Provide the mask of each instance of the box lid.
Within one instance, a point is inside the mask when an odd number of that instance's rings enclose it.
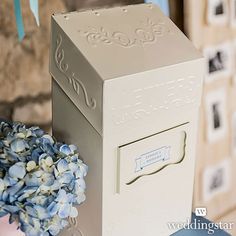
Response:
[[[192,44],[178,28],[174,24],[169,18],[165,16],[157,6],[153,4],[139,4],[120,7],[93,10],[54,15],[53,18],[58,25],[82,54],[99,75],[102,80],[105,80],[146,71],[191,60],[197,59],[202,57],[200,53],[194,48]]]
[[[155,110],[155,113],[167,113],[175,109],[182,110],[199,105],[202,79],[202,56],[180,30],[174,24],[169,18],[165,16],[155,4],[141,4],[122,7],[58,14],[52,16],[52,33],[51,38],[50,73],[61,88],[82,113],[99,134],[103,136],[104,120],[104,106],[110,106],[109,117],[119,115],[128,118],[127,108],[134,114],[144,112],[149,114],[148,109]],[[148,117],[154,116],[153,112]],[[133,106],[127,104],[134,104]]]

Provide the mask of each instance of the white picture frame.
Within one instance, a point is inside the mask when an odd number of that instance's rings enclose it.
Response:
[[[228,78],[232,75],[233,54],[232,51],[232,43],[227,41],[223,43],[216,45],[206,47],[203,49],[203,53],[206,60],[205,73],[205,82],[208,83],[217,80],[217,79]]]
[[[228,0],[208,0],[207,11],[207,20],[209,25],[225,26],[228,23],[229,19],[229,9]]]
[[[225,89],[222,88],[211,92],[206,95],[206,110],[207,130],[207,138],[209,143],[213,143],[216,142],[225,137],[228,128],[227,125],[227,116],[226,111],[227,113],[226,104],[226,93]]]
[[[217,164],[212,166],[208,166],[204,171],[203,176],[203,199],[206,203],[212,199],[216,196],[223,193],[230,191],[231,183],[231,162],[230,158],[227,158]]]

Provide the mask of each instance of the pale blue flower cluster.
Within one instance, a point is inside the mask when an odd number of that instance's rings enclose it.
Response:
[[[55,141],[52,137],[37,127],[26,128],[23,124],[15,123],[0,122],[0,217],[10,214],[10,223],[15,221],[19,224],[19,228],[28,236],[47,236],[56,235],[68,225],[67,217],[77,217],[78,212],[75,206],[80,204],[85,201],[85,189],[86,187],[84,179],[88,170],[87,166],[81,160],[76,146],[63,144]]]

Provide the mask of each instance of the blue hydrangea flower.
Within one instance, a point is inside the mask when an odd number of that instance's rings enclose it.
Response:
[[[59,234],[60,231],[68,225],[67,217],[77,217],[78,212],[75,206],[81,204],[85,199],[86,184],[84,179],[88,172],[88,168],[79,157],[79,153],[76,145],[69,145],[58,142],[53,138],[38,127],[34,127],[26,128],[23,124],[0,122],[0,217],[10,214],[9,222],[11,223],[15,221],[19,223],[19,228],[28,236],[50,236]]]

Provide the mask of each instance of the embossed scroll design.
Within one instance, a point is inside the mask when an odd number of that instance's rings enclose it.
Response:
[[[68,220],[69,224],[67,228],[68,234],[68,235],[73,236],[84,236],[82,232],[80,231],[78,227],[78,223],[77,218],[73,218],[69,217]]]
[[[142,46],[145,44],[149,43],[153,43],[158,39],[156,38],[161,37],[171,32],[170,30],[162,20],[157,23],[148,18],[144,21],[143,27],[136,28],[134,31],[134,36],[132,39],[130,36],[123,32],[119,31],[110,32],[103,27],[98,28],[100,29],[93,28],[95,27],[90,27],[89,30],[85,31],[82,32],[83,34],[86,38],[89,44],[91,44],[95,46],[100,43],[107,45],[115,44],[123,47]],[[81,32],[81,30],[77,31]]]
[[[183,108],[187,106],[197,105],[199,103],[199,99],[198,89],[201,85],[200,81],[196,75],[190,75],[185,77],[175,78],[166,81],[162,80],[154,84],[149,84],[146,86],[138,87],[132,90],[132,89],[122,94],[126,97],[125,102],[119,105],[115,105],[115,104],[111,107],[112,117],[114,125],[122,125],[126,123],[131,122],[142,119],[146,117],[154,115],[158,112],[167,111],[171,109],[178,109]],[[150,99],[153,97],[157,97],[157,99]],[[167,91],[164,93],[161,91]]]
[[[93,109],[97,108],[96,107],[96,100],[93,98],[89,99],[88,94],[86,88],[82,82],[82,81],[77,78],[74,72],[70,72],[69,70],[69,66],[65,61],[65,56],[64,51],[61,47],[62,41],[62,37],[63,36],[59,35],[58,36],[56,43],[57,46],[55,52],[55,60],[57,67],[65,76],[75,92],[79,95],[80,93],[80,89],[82,89],[84,96],[86,105],[90,108]]]

